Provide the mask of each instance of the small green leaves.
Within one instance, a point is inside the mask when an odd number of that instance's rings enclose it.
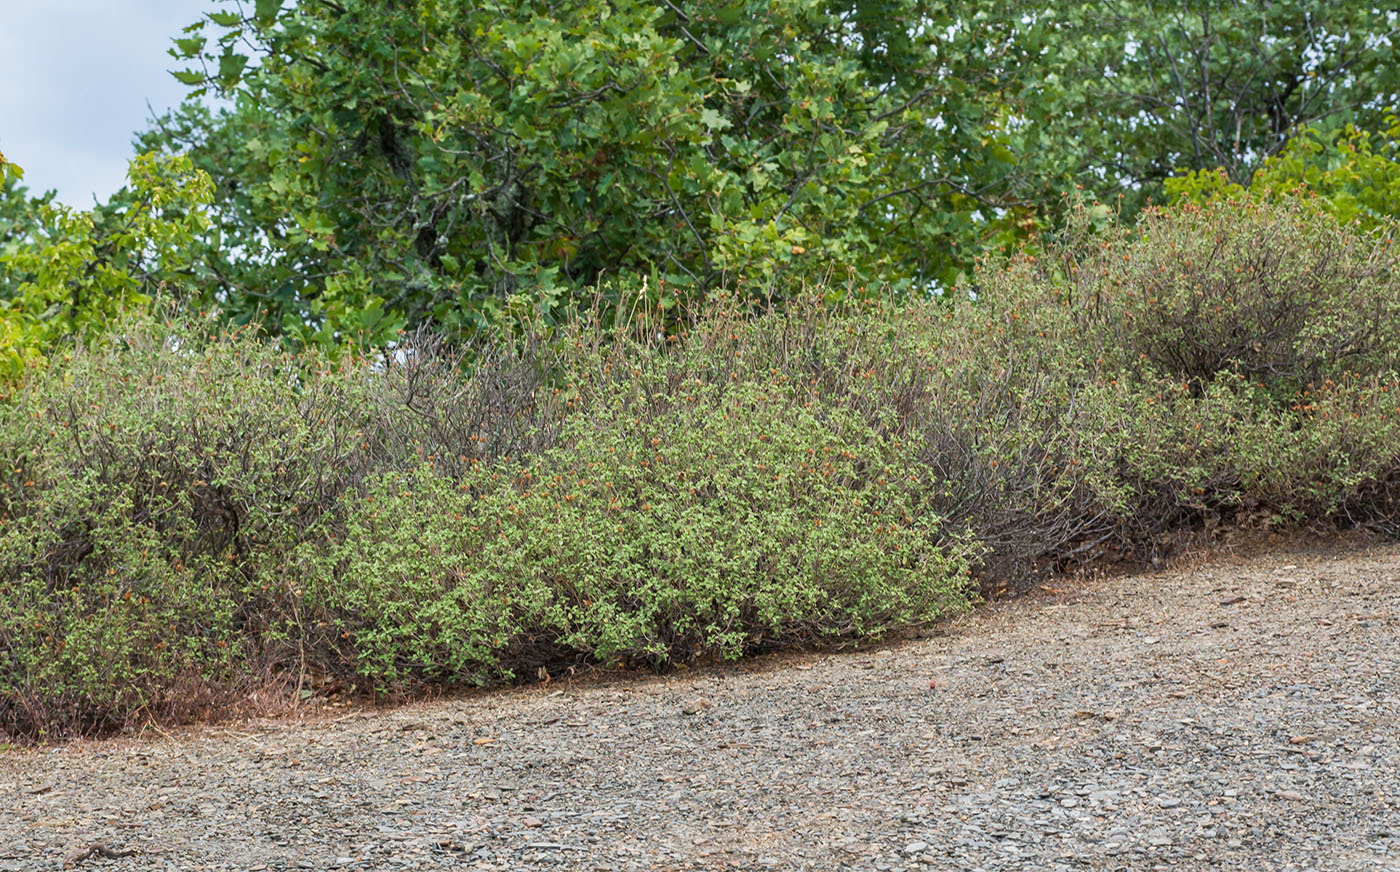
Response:
[[[7,160],[2,152],[0,153],[0,187],[8,182],[12,183],[17,182],[23,178],[23,171],[20,166]]]
[[[1281,153],[1268,159],[1254,175],[1247,190],[1252,196],[1285,201],[1304,191],[1311,195],[1310,205],[1344,223],[1356,223],[1366,230],[1386,225],[1400,217],[1400,118],[1391,114],[1373,130],[1364,130],[1350,124],[1329,133],[1313,128],[1299,129]],[[1166,191],[1174,202],[1205,202],[1216,199],[1238,199],[1246,196],[1246,187],[1230,182],[1224,169],[1193,172],[1166,180]]]
[[[190,243],[209,224],[203,209],[211,195],[210,179],[182,156],[159,156],[147,153],[134,158],[129,167],[129,189],[105,206],[86,213],[45,202],[37,207],[37,226],[43,228],[0,249],[0,268],[15,281],[0,283],[0,332],[6,336],[9,365],[21,359],[37,363],[69,336],[99,336],[129,309],[148,304],[162,283],[187,268]]]

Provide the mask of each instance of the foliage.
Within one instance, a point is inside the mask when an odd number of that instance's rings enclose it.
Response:
[[[1044,33],[1041,104],[1052,116],[1043,121],[1061,130],[1072,160],[1085,170],[1080,179],[1106,201],[1123,195],[1131,212],[1160,195],[1160,182],[1181,172],[1222,169],[1230,183],[1248,184],[1255,170],[1286,147],[1296,129],[1313,125],[1331,131],[1348,122],[1372,129],[1400,95],[1400,21],[1390,9],[1366,0],[1288,0],[1266,3],[1189,0],[1111,0],[1100,2],[1039,4],[1032,27]]]
[[[916,626],[967,606],[972,579],[986,588],[1021,587],[1041,574],[1085,561],[1155,557],[1180,537],[1230,523],[1334,522],[1400,533],[1400,349],[1396,255],[1389,241],[1295,201],[1243,199],[1151,211],[1132,227],[1103,224],[1093,207],[1073,203],[1066,232],[1039,251],[986,261],[975,274],[979,300],[955,303],[797,297],[754,317],[747,297],[718,297],[663,334],[669,314],[649,306],[644,286],[626,328],[609,327],[605,301],[557,325],[538,312],[462,349],[420,332],[374,360],[280,349],[246,330],[130,318],[27,376],[0,416],[0,723],[23,736],[109,730],[145,717],[182,718],[190,700],[220,701],[267,675],[311,693],[353,686],[382,693],[534,676],[585,662],[658,665],[792,644],[840,644]]]
[[[133,159],[129,170],[130,190],[91,212],[78,212],[52,202],[51,196],[29,202],[21,188],[6,187],[5,228],[0,234],[0,264],[6,275],[0,289],[0,383],[16,380],[25,368],[43,360],[67,338],[107,329],[126,307],[147,305],[162,295],[172,299],[184,276],[188,245],[208,226],[202,208],[209,195],[209,178],[192,168],[188,158],[147,155]]]
[[[1352,228],[1342,229],[1328,216],[1312,216],[1307,201],[1294,197],[1275,203],[1249,197],[1148,211],[1136,227],[1097,234],[1097,244],[1063,262],[1065,303],[1074,309],[1080,333],[1098,334],[1095,343],[1116,357],[1116,365],[1134,374],[1150,371],[1187,383],[1196,392],[1226,370],[1284,397],[1345,371],[1371,374],[1400,364],[1400,345],[1391,326],[1400,316],[1400,299],[1392,291],[1400,277],[1400,256],[1385,242]]]
[[[1313,127],[1300,131],[1280,154],[1266,161],[1250,181],[1248,190],[1258,197],[1281,198],[1304,190],[1316,198],[1312,203],[1344,223],[1356,222],[1364,229],[1391,227],[1400,214],[1400,117],[1389,115],[1380,130],[1364,130],[1350,124],[1329,134]],[[1240,198],[1247,189],[1230,181],[1223,171],[1202,170],[1167,180],[1165,189],[1173,201],[1201,202],[1213,198]]]
[[[416,474],[376,480],[332,559],[336,568],[317,590],[324,607],[355,648],[360,670],[378,681],[488,679],[554,664],[562,650],[597,660],[657,664],[709,655],[732,657],[766,647],[881,635],[964,607],[967,545],[945,531],[938,516],[916,515],[920,497],[906,457],[847,411],[797,402],[797,387],[747,382],[727,390],[699,380],[681,387],[674,403],[635,405],[638,383],[614,386],[564,425],[559,446],[533,458],[472,470],[458,482],[421,467]]]
[[[185,701],[210,698],[247,666],[247,643],[276,626],[279,610],[291,608],[282,577],[269,565],[331,504],[325,496],[347,455],[345,431],[318,425],[312,415],[333,403],[333,386],[314,379],[298,384],[298,363],[243,336],[230,335],[206,345],[193,325],[126,318],[110,334],[92,336],[45,370],[33,371],[11,402],[0,406],[0,572],[5,589],[0,635],[0,716],[11,730],[34,733],[52,726],[79,731],[103,731],[137,717],[180,717]]]
[[[1276,202],[1247,197],[1149,211],[1135,227],[1101,228],[1083,203],[1074,208],[1065,236],[1038,257],[1024,255],[990,264],[979,274],[988,326],[997,320],[1024,325],[1007,331],[997,359],[1020,360],[1045,347],[1073,349],[1066,364],[1079,388],[1071,402],[1094,405],[1101,430],[1115,434],[1094,465],[1118,485],[1105,493],[1127,525],[1114,534],[1127,541],[1145,541],[1174,528],[1261,513],[1276,521],[1323,517],[1400,532],[1396,501],[1400,458],[1397,394],[1400,389],[1400,299],[1396,293],[1400,257],[1388,240],[1336,221],[1297,197]]]
[[[179,718],[186,700],[223,700],[261,674],[392,690],[433,682],[482,682],[591,659],[655,663],[740,653],[769,646],[878,636],[965,607],[967,563],[976,546],[919,505],[920,487],[906,450],[876,433],[851,413],[810,398],[806,389],[705,373],[674,401],[667,354],[643,340],[599,355],[601,332],[585,328],[551,347],[581,376],[587,363],[625,376],[597,387],[551,385],[528,341],[509,353],[485,345],[474,375],[424,345],[381,363],[288,356],[243,333],[202,338],[193,327],[127,320],[118,334],[74,348],[71,359],[34,373],[0,413],[0,581],[0,723],[16,734],[106,731],[143,717]]]
[[[0,153],[0,254],[32,239],[40,225],[40,211],[48,202],[48,198],[32,198],[27,188],[21,184],[22,172],[16,165],[6,162]],[[17,359],[37,353],[37,349],[11,355],[8,351],[21,348],[21,338],[18,325],[15,320],[7,317],[0,317],[0,370],[14,373]],[[0,270],[0,305],[6,305],[17,294],[19,282],[8,270]]]
[[[202,241],[200,291],[239,320],[259,319],[299,340],[364,333],[371,343],[425,322],[459,335],[497,320],[512,294],[555,306],[587,298],[600,279],[648,276],[654,304],[673,310],[677,302],[741,280],[760,293],[826,277],[923,291],[951,284],[988,237],[1017,238],[1046,179],[1031,181],[1032,132],[1012,124],[1023,96],[1011,72],[1027,58],[1011,37],[1014,18],[993,1],[948,6],[919,0],[790,0],[698,6],[628,2],[481,4],[467,0],[423,0],[406,4],[305,2],[232,5],[191,25],[172,52],[196,65],[178,75],[193,86],[233,97],[234,107],[216,114],[191,104],[161,120],[142,145],[185,151],[217,181],[213,231]]]

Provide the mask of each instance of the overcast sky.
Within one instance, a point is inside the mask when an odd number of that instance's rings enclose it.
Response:
[[[210,0],[0,0],[0,152],[25,169],[24,183],[35,193],[56,188],[63,202],[83,209],[92,205],[94,195],[104,199],[123,185],[133,132],[144,128],[150,115],[147,102],[158,112],[180,101],[186,90],[168,74],[178,63],[166,53],[178,31],[216,7]]]

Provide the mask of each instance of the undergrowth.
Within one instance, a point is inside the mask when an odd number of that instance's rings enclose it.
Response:
[[[1278,526],[1315,521],[1400,533],[1400,297],[1392,237],[1341,227],[1303,207],[1245,202],[1153,212],[1133,228],[1097,228],[1079,216],[1047,250],[985,263],[975,276],[976,302],[793,299],[754,315],[747,303],[722,298],[662,333],[645,316],[614,329],[595,310],[554,326],[532,320],[464,349],[418,334],[371,358],[291,356],[246,331],[136,318],[32,373],[0,410],[0,728],[26,740],[115,731],[142,721],[199,717],[269,677],[305,691],[347,686],[380,693],[528,678],[586,661],[653,666],[791,645],[836,645],[921,625],[971,606],[980,587],[1023,587],[1038,575],[1106,554],[1150,557],[1179,531],[1252,518]]]

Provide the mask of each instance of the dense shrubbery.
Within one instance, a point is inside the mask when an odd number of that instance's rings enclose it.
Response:
[[[520,677],[586,660],[648,664],[879,635],[967,607],[977,582],[1020,586],[1037,574],[1108,553],[1148,555],[1175,534],[1247,515],[1280,524],[1320,518],[1400,532],[1400,296],[1391,239],[1346,228],[1293,202],[1270,206],[1244,200],[1149,214],[1132,230],[1073,223],[1055,247],[983,266],[974,303],[794,302],[758,317],[722,300],[670,337],[637,318],[635,329],[605,330],[588,314],[558,329],[523,323],[510,335],[456,353],[422,335],[378,361],[289,356],[249,335],[137,320],[31,375],[0,412],[0,725],[28,736],[111,729],[147,716],[172,718],[269,675],[305,687],[347,683],[379,691]]]

